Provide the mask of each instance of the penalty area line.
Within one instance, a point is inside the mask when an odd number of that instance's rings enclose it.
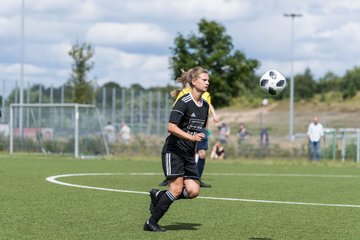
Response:
[[[90,186],[75,184],[68,183],[57,180],[59,178],[71,177],[92,176],[100,176],[123,175],[150,175],[148,176],[156,175],[160,175],[157,173],[82,173],[80,174],[66,174],[54,176],[47,177],[46,180],[52,183],[70,187],[76,187],[86,189],[91,189],[105,191],[125,193],[148,195],[150,193],[140,191],[128,190],[107,188]],[[196,198],[208,200],[229,201],[249,202],[256,203],[282,204],[289,205],[301,205],[314,206],[335,207],[359,208],[360,208],[360,205],[342,204],[320,203],[296,202],[266,200],[250,199],[232,198],[216,197],[200,196]]]

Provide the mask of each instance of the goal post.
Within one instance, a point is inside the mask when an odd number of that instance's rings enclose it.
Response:
[[[36,152],[49,153],[72,154],[77,158],[83,158],[101,155],[109,155],[109,151],[103,130],[103,126],[98,109],[93,105],[71,103],[57,104],[42,104],[31,103],[27,104],[10,104],[9,136],[10,154],[17,152]],[[20,120],[19,116],[23,116]]]
[[[352,144],[355,148],[354,154],[356,157],[356,162],[359,163],[360,163],[360,128],[340,128],[339,130],[338,128],[339,136],[340,140],[341,138],[341,160],[344,161],[346,157],[346,149],[347,151],[346,145]]]

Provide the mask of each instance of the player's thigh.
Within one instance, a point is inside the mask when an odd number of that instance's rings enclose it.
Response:
[[[184,175],[184,179],[190,179],[199,180],[199,178],[198,169],[195,161],[195,157],[191,156],[184,156],[184,171],[185,171]]]
[[[186,171],[185,170],[185,162],[183,157],[178,154],[170,152],[166,152],[168,153],[162,153],[162,165],[164,174],[167,179],[173,179],[184,175]]]

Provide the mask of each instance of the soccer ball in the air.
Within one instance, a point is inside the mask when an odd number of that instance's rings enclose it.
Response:
[[[285,78],[279,71],[275,70],[269,70],[264,73],[260,79],[259,84],[262,90],[266,93],[272,96],[276,96],[280,94],[285,88],[287,84]]]

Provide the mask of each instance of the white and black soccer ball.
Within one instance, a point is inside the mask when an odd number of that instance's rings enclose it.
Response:
[[[264,73],[260,79],[259,84],[262,90],[266,93],[271,96],[276,96],[280,94],[286,88],[287,84],[285,77],[278,71],[276,70],[269,70]]]

